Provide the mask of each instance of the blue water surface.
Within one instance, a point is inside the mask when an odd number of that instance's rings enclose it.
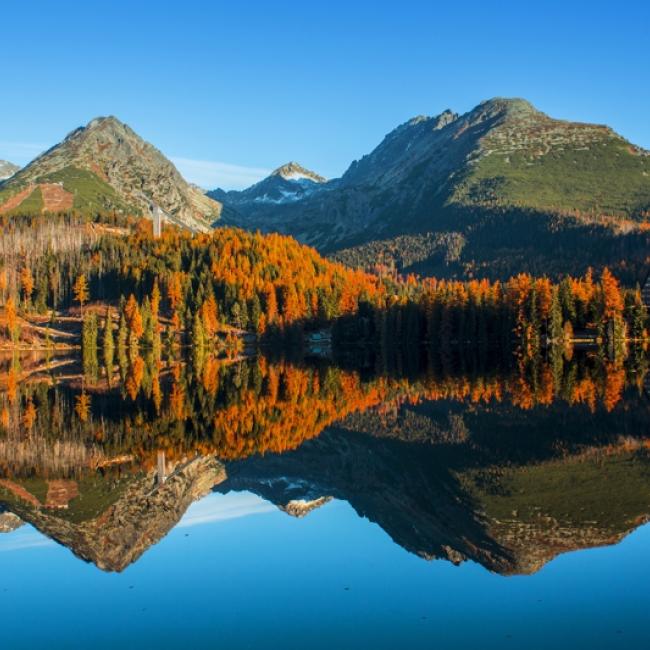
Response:
[[[36,648],[338,648],[580,648],[650,648],[650,630],[647,624],[650,599],[650,526],[642,527],[617,545],[561,555],[531,576],[502,577],[468,561],[459,566],[441,560],[427,561],[403,550],[378,526],[358,516],[346,502],[333,501],[301,519],[292,518],[251,493],[212,494],[192,505],[178,526],[121,574],[103,572],[26,526],[0,538],[0,601],[3,614],[2,648]]]

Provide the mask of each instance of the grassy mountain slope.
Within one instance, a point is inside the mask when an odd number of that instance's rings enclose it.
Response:
[[[477,159],[471,161],[464,179],[455,186],[449,199],[450,203],[481,205],[503,204],[543,211],[577,211],[637,219],[642,211],[650,206],[650,157],[648,153],[632,145],[605,126],[566,122],[552,119],[523,102],[506,103],[503,118],[480,140]]]

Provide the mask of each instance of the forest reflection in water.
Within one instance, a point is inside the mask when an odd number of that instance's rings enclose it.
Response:
[[[121,572],[174,527],[192,503],[209,493],[252,492],[292,516],[303,517],[334,499],[347,501],[359,515],[377,523],[401,547],[426,559],[443,558],[457,564],[469,558],[501,574],[531,574],[561,552],[616,543],[650,516],[650,400],[645,387],[647,364],[642,356],[623,365],[589,352],[573,358],[490,364],[490,373],[451,362],[444,366],[428,358],[379,360],[371,355],[349,359],[271,360],[261,356],[228,362],[207,357],[200,366],[134,357],[125,368],[86,374],[76,358],[7,360],[0,375],[0,530],[9,533],[26,522],[104,570]]]

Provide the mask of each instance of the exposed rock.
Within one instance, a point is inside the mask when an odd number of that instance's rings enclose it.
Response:
[[[24,523],[17,515],[11,512],[2,512],[0,515],[0,533],[8,533],[12,532],[22,526]]]
[[[492,522],[492,533],[504,546],[512,550],[513,564],[503,568],[501,572],[507,575],[522,575],[535,573],[558,555],[578,549],[594,548],[617,544],[629,534],[633,529],[650,521],[650,516],[645,516],[638,520],[632,529],[613,532],[595,522],[591,525],[575,525],[563,524],[551,518],[540,517],[539,522],[533,524],[515,519],[504,521]]]
[[[316,183],[321,183],[326,182],[325,178],[303,167],[295,162],[292,161],[274,170],[271,174],[271,176],[279,176],[287,180],[309,180]]]
[[[297,518],[302,518],[314,510],[321,507],[332,500],[332,497],[320,497],[320,498],[309,500],[305,500],[299,499],[290,501],[284,505],[279,506],[280,509],[290,515]]]

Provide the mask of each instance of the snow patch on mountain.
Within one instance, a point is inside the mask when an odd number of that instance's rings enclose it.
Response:
[[[294,203],[319,190],[327,184],[326,179],[294,162],[290,162],[276,169],[267,177],[243,191],[235,191],[225,192],[221,190],[215,190],[208,192],[208,196],[237,208],[257,206],[261,209],[266,206]]]

